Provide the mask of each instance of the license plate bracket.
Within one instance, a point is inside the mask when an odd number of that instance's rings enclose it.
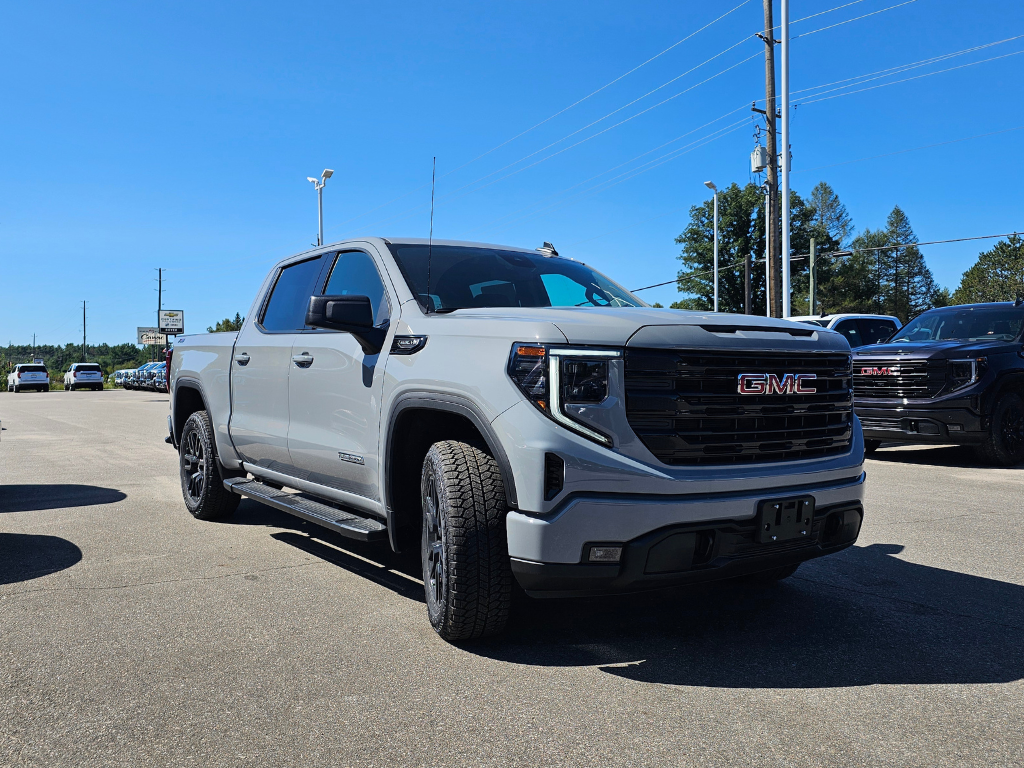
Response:
[[[815,501],[813,496],[801,496],[789,498],[764,500],[758,503],[758,542],[765,544],[777,543],[797,539],[811,539]]]

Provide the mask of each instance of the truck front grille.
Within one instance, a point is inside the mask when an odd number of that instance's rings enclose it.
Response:
[[[927,399],[936,396],[945,383],[945,361],[908,360],[871,358],[857,360],[853,367],[854,392],[857,398],[888,398]]]
[[[641,441],[661,462],[672,465],[702,464],[706,465],[782,461],[826,456],[848,452],[852,438],[852,399],[850,357],[841,353],[748,353],[627,348],[625,355],[626,406],[628,422]],[[786,374],[814,373],[811,394],[746,395],[738,392],[738,375],[747,373],[774,374],[781,379]]]

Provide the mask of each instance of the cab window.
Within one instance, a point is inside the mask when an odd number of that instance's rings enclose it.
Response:
[[[862,339],[857,320],[853,319],[848,319],[840,321],[833,329],[846,337],[851,347],[851,348],[861,346],[865,343]]]
[[[305,316],[322,264],[321,256],[287,266],[280,271],[264,310],[261,323],[264,330],[277,332],[300,331],[305,327]]]
[[[873,344],[884,341],[891,337],[897,329],[896,324],[891,320],[880,318],[862,318],[858,321],[860,327],[862,338],[862,344]]]
[[[388,320],[390,313],[386,292],[379,273],[371,257],[363,251],[346,251],[338,254],[323,291],[323,295],[368,296],[373,310],[375,326],[380,326]]]

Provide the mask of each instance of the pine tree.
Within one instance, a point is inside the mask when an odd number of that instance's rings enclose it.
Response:
[[[1024,240],[1018,235],[1012,235],[1006,240],[999,240],[991,250],[981,252],[976,263],[963,274],[960,285],[952,296],[952,303],[959,304],[1014,300],[1024,297]]]

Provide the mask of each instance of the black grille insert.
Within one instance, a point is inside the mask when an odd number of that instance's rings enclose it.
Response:
[[[627,348],[625,355],[626,406],[629,424],[642,442],[662,462],[670,465],[747,463],[792,460],[833,455],[848,451],[852,437],[852,399],[850,357],[841,353],[749,353]],[[781,379],[786,374],[814,374],[810,394],[741,395],[738,391],[738,375],[746,373],[773,374]]]
[[[857,359],[853,367],[854,390],[856,398],[887,398],[928,399],[936,396],[945,384],[945,361],[909,360],[894,358],[872,358]]]

